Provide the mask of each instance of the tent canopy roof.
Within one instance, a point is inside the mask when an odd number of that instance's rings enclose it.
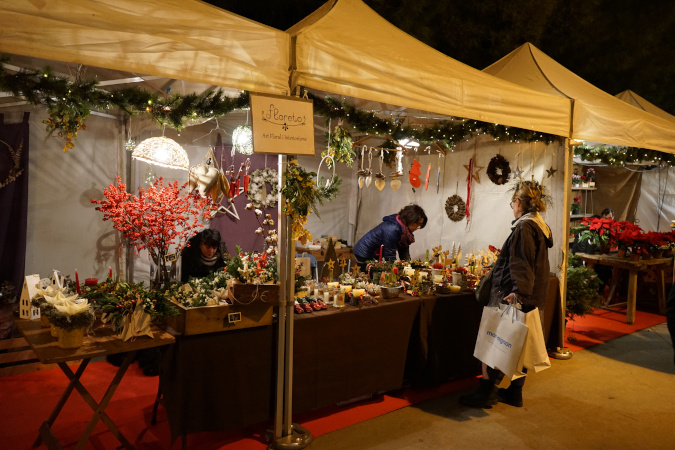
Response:
[[[15,0],[0,0],[0,13],[3,17],[0,29],[0,52],[86,65],[252,91],[279,94],[288,91],[288,69],[289,37],[286,33],[196,0],[53,0],[45,1]]]
[[[617,98],[633,106],[668,120],[675,122],[675,117],[650,102],[631,90],[626,90],[616,95]]]
[[[474,119],[566,136],[569,132],[570,113],[571,109],[569,100],[529,89],[495,78],[463,64],[431,48],[389,23],[360,0],[331,0],[287,31],[295,42],[292,84],[341,95],[447,115]]]
[[[647,111],[634,107],[603,91],[579,77],[561,65],[530,43],[526,43],[485,69],[484,72],[523,86],[574,100],[573,118],[571,138],[615,145],[653,149],[675,154],[675,125],[671,121]]]

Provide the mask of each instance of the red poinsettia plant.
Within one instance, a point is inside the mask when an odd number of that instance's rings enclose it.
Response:
[[[111,220],[114,228],[121,232],[134,248],[137,253],[146,248],[153,261],[158,267],[157,277],[154,281],[156,285],[160,285],[169,278],[165,258],[172,246],[176,252],[180,252],[189,238],[205,225],[199,223],[199,218],[209,219],[211,214],[217,207],[208,196],[204,199],[195,192],[191,193],[187,191],[188,183],[179,186],[178,181],[170,182],[165,186],[161,177],[155,180],[152,186],[146,189],[140,188],[137,196],[127,192],[127,185],[117,176],[116,185],[111,184],[102,190],[106,200],[91,200],[91,202],[100,205],[95,208],[104,214],[104,221]]]

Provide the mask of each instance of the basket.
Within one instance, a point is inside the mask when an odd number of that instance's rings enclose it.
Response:
[[[59,337],[61,329],[50,323],[50,332],[52,337],[57,338]]]
[[[84,336],[84,328],[76,328],[72,329],[59,329],[58,344],[60,348],[77,348],[83,346]]]
[[[40,319],[40,323],[42,327],[46,328],[50,327],[51,324],[50,324],[49,320],[46,315],[42,314],[41,313]]]
[[[380,286],[380,294],[382,299],[385,299],[394,298],[398,297],[401,291],[401,287],[390,287]]]

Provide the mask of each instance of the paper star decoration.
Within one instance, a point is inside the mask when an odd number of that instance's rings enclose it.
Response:
[[[358,264],[354,264],[354,265],[351,270],[352,276],[357,279],[360,273],[360,268]]]
[[[326,266],[332,271],[334,269],[335,261],[336,260],[329,260],[325,262]]]
[[[475,157],[472,158],[474,158],[474,162],[473,167],[474,172],[470,174],[473,179],[478,183],[480,184],[480,179],[479,172],[485,167],[483,166],[478,166],[476,162]],[[469,173],[470,169],[470,165],[464,165],[465,168]]]
[[[547,174],[547,178],[553,177],[555,173],[556,171],[557,173],[557,169],[555,169],[551,166],[550,168],[546,170]]]
[[[524,170],[520,167],[515,167],[517,168],[513,170],[513,176],[514,178],[518,177],[518,178],[522,179],[522,175],[524,172]]]
[[[337,261],[339,261],[338,263],[342,270],[343,272],[344,270],[344,269],[347,265],[347,261],[343,258],[342,258]]]

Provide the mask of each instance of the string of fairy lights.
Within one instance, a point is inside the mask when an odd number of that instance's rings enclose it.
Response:
[[[9,71],[6,66],[8,58],[3,56],[0,60],[0,90],[22,97],[29,103],[45,107],[50,117],[46,122],[48,133],[66,139],[64,150],[74,147],[74,141],[92,110],[103,110],[118,109],[131,116],[142,114],[149,115],[163,127],[168,126],[180,131],[191,121],[217,118],[239,109],[250,108],[248,92],[242,92],[238,97],[232,98],[225,95],[222,90],[207,91],[201,94],[190,93],[186,95],[150,92],[137,86],[109,91],[99,88],[96,80],[71,79],[56,75],[48,67],[36,70]],[[563,141],[560,136],[470,119],[451,118],[426,125],[413,124],[409,118],[398,116],[384,117],[376,112],[360,109],[351,103],[328,96],[323,97],[306,92],[307,96],[312,99],[315,113],[324,117],[328,123],[332,120],[339,120],[348,124],[353,130],[373,136],[389,136],[397,141],[408,139],[427,145],[437,143],[451,150],[462,141],[484,133],[501,142],[542,142],[546,144]],[[580,146],[575,149],[575,154],[585,161],[592,161],[613,166],[623,166],[630,164],[651,163],[655,165],[675,165],[675,155],[644,149],[628,147],[594,147]]]

